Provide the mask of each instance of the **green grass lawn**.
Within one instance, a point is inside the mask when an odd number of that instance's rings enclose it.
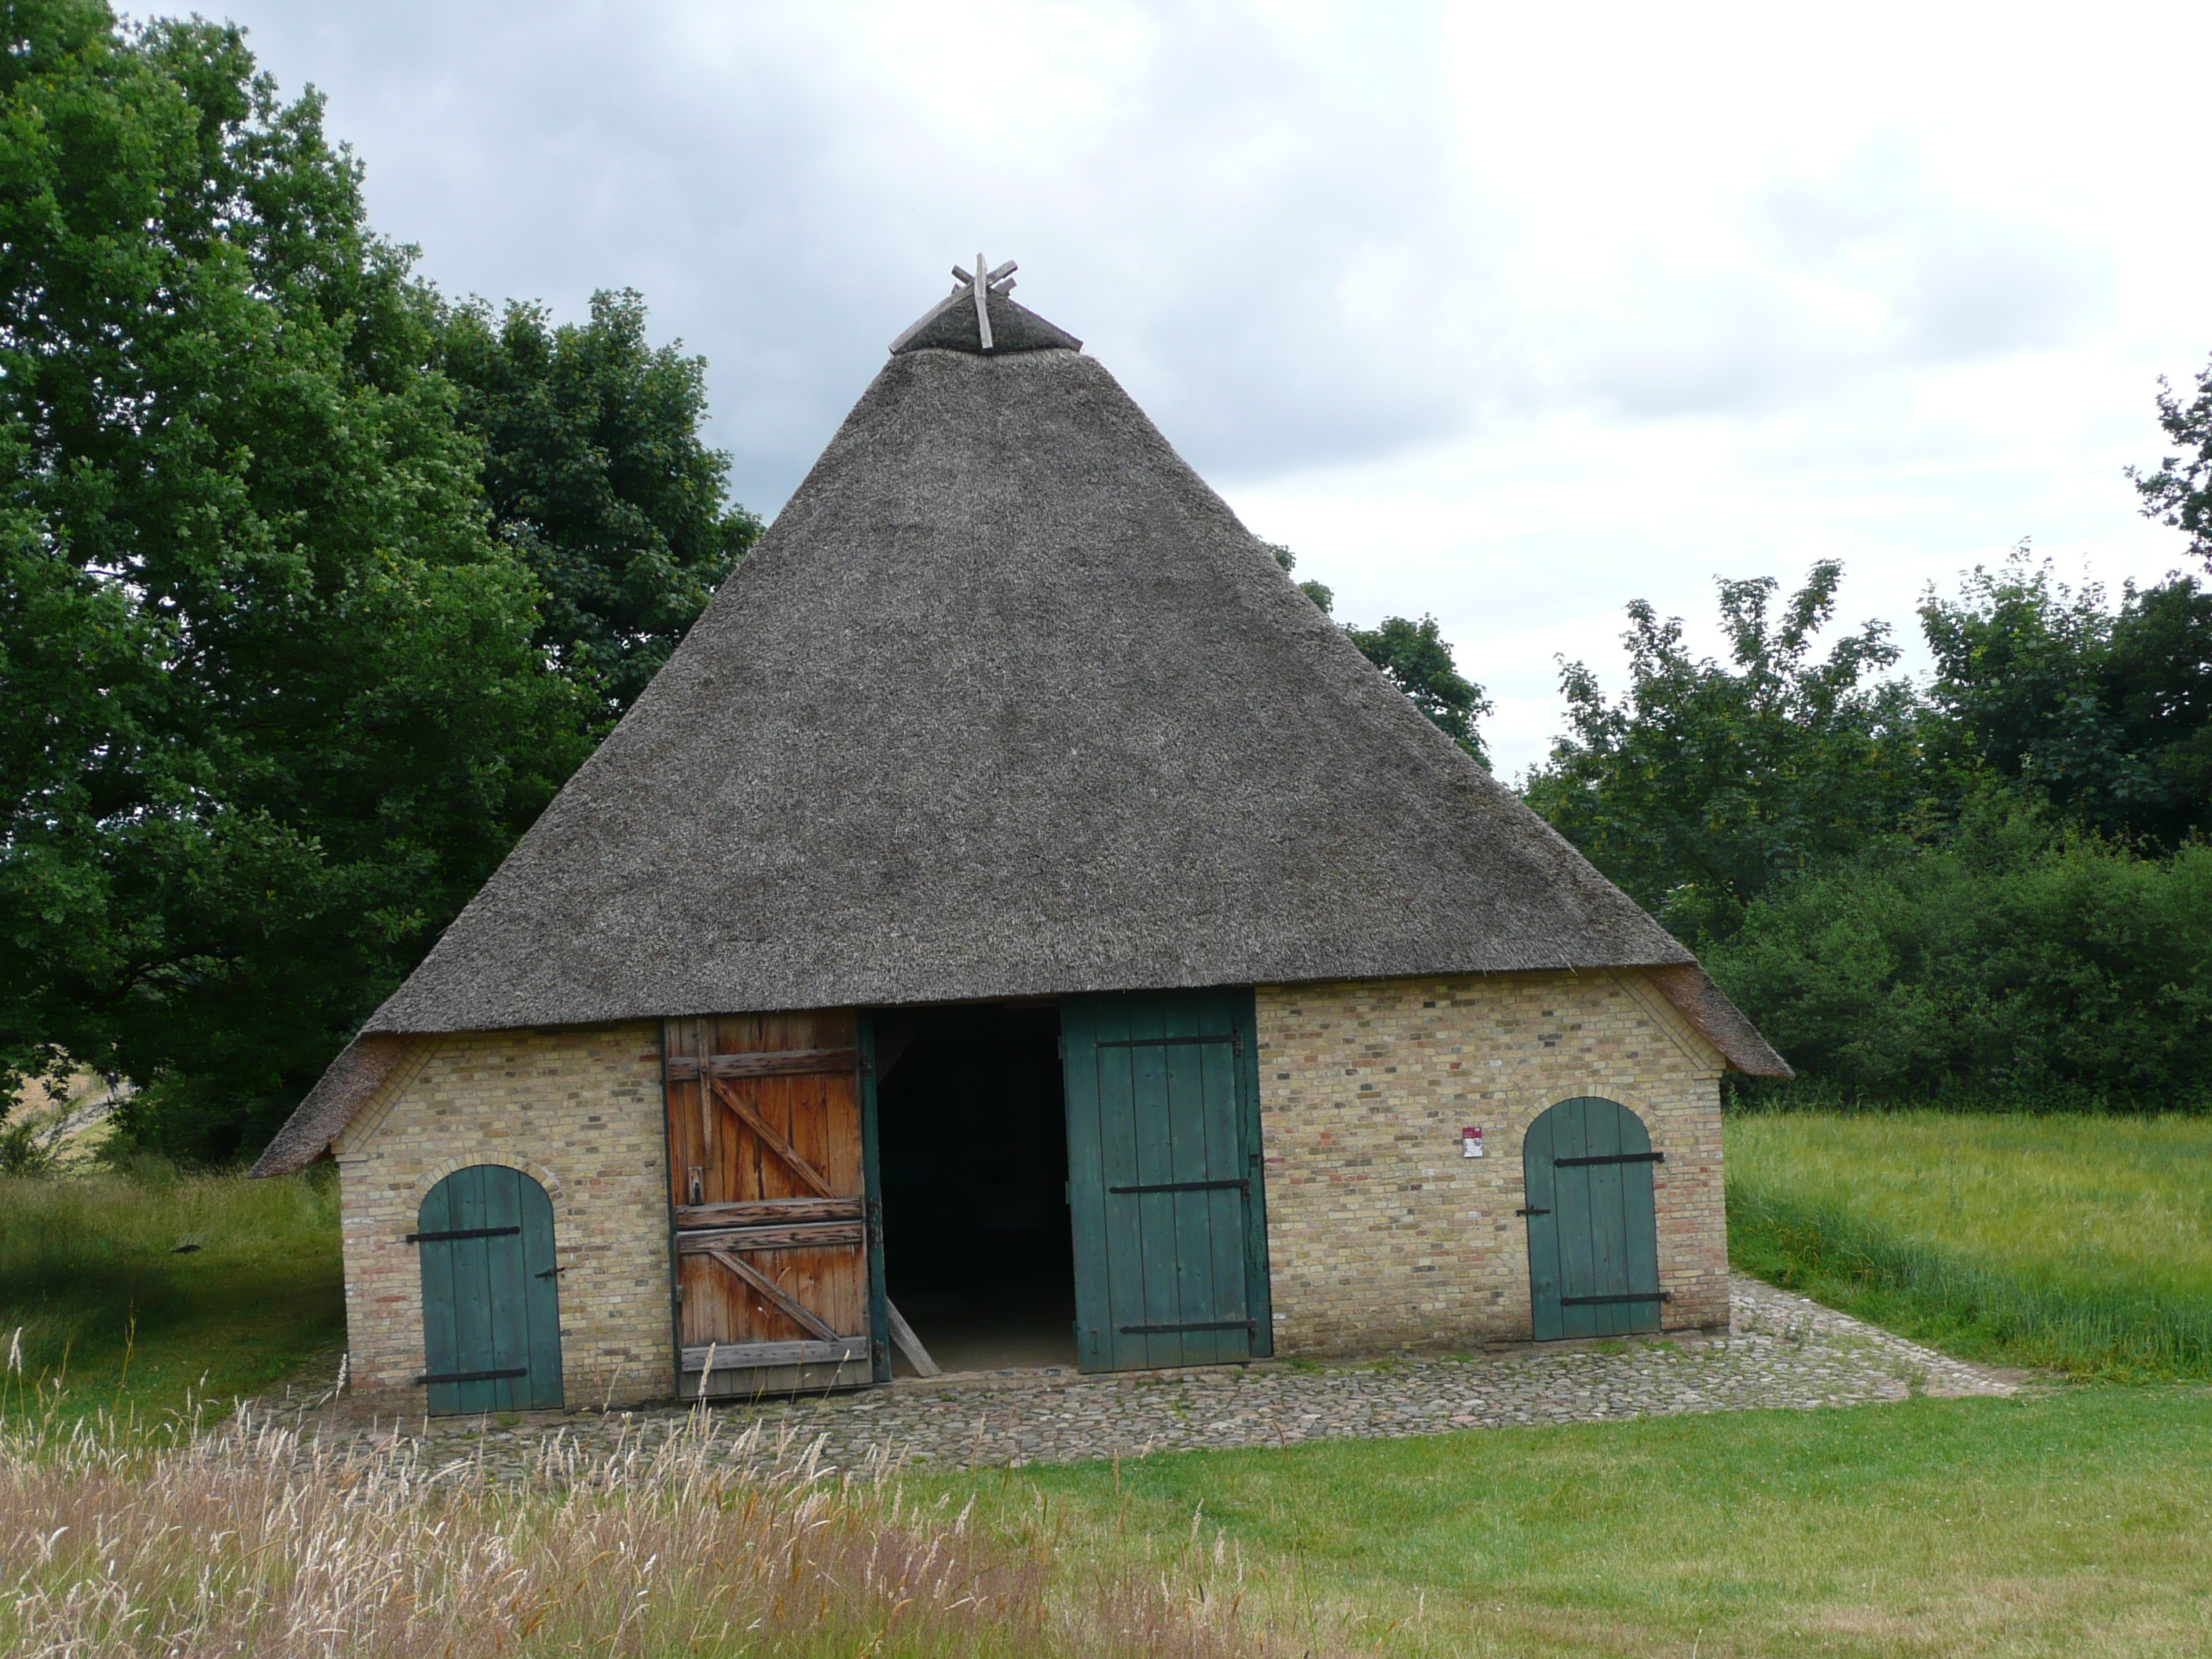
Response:
[[[984,1522],[1034,1534],[1044,1507],[1070,1547],[1104,1549],[1170,1572],[1192,1548],[1221,1540],[1243,1557],[1253,1600],[1283,1626],[1395,1655],[2159,1656],[2212,1653],[2212,1390],[2188,1386],[2075,1389],[2030,1401],[1932,1401],[1831,1411],[1736,1413],[1153,1458],[921,1480],[923,1492],[976,1495]]]
[[[2184,1377],[2212,1376],[2212,1124],[2201,1121],[1800,1114],[1730,1121],[1731,1245],[1739,1264],[1966,1354],[2054,1367],[2090,1379],[2015,1401],[1934,1401],[1809,1413],[1749,1413],[1216,1453],[964,1476],[911,1475],[913,1496],[976,1501],[981,1524],[1009,1540],[1188,1595],[1242,1594],[1291,1650],[1410,1655],[2212,1656],[2212,1390]],[[143,1422],[179,1409],[200,1380],[214,1402],[264,1386],[342,1340],[335,1191],[330,1185],[211,1176],[149,1182],[105,1176],[0,1182],[0,1343],[21,1323],[30,1381],[68,1372],[68,1410],[128,1405]]]
[[[1739,1267],[1962,1355],[2092,1376],[2212,1377],[2212,1119],[1900,1114],[1784,1114],[1731,1118],[1726,1147],[1731,1255]]]
[[[65,1415],[120,1407],[150,1423],[185,1408],[188,1389],[216,1408],[289,1376],[310,1355],[343,1345],[336,1186],[296,1179],[249,1181],[234,1174],[142,1179],[105,1174],[0,1180],[0,1353],[20,1328],[23,1373],[0,1376],[5,1408],[19,1413],[58,1399]]]

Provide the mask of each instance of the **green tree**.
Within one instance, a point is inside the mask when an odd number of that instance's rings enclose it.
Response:
[[[2212,599],[2192,577],[2176,575],[2142,591],[2129,583],[2115,608],[2095,584],[2072,592],[2028,561],[2024,545],[2000,572],[1973,571],[1955,601],[1929,596],[1919,614],[1936,664],[1931,697],[1945,719],[1935,730],[1960,761],[2046,805],[2054,815],[2112,835],[2140,837],[2166,848],[2212,827]]]
[[[1305,580],[1296,585],[1325,615],[1333,612],[1334,592],[1329,586],[1316,580]],[[1282,544],[1265,544],[1285,574],[1294,574],[1297,563],[1296,555],[1291,549]]]
[[[628,708],[763,527],[757,517],[726,501],[727,455],[706,447],[698,434],[705,408],[704,359],[646,343],[647,307],[635,290],[594,294],[588,323],[553,325],[544,307],[510,303],[497,315],[480,300],[450,309],[443,320],[441,367],[461,392],[460,420],[485,443],[483,483],[495,533],[526,561],[543,590],[538,640],[568,672],[595,685],[611,718]]]
[[[1706,966],[1807,1078],[1876,1101],[1951,1099],[1956,1104],[2202,1108],[2212,1097],[2212,847],[2188,842],[2169,858],[2151,858],[2051,817],[2003,787],[1977,792],[1958,822],[1931,836],[1882,836],[1853,857],[1778,885],[1751,904],[1741,930],[1705,953]]]
[[[1458,674],[1450,645],[1442,639],[1435,617],[1425,614],[1418,623],[1399,617],[1387,617],[1372,630],[1345,624],[1346,634],[1376,668],[1478,763],[1488,769],[1488,757],[1474,722],[1492,708],[1481,687]],[[1325,615],[1333,611],[1334,592],[1327,585],[1311,580],[1297,585]],[[1285,574],[1296,571],[1296,555],[1285,545],[1266,544]]]
[[[2143,514],[2182,530],[2190,537],[2190,552],[2212,567],[2212,363],[2197,378],[2194,398],[2185,402],[2161,376],[2158,400],[2161,427],[2182,453],[2166,456],[2156,471],[2147,475],[2133,466],[2126,470],[2142,497]]]
[[[1628,607],[1629,689],[1609,702],[1587,665],[1562,664],[1570,731],[1522,782],[1523,797],[1607,874],[1679,936],[1695,943],[1732,933],[1748,903],[1779,877],[1853,850],[1893,827],[1921,789],[1919,703],[1905,683],[1869,678],[1897,660],[1884,623],[1871,621],[1815,658],[1814,638],[1832,618],[1841,565],[1823,561],[1777,617],[1770,614],[1778,584],[1771,579],[1721,580],[1717,586],[1730,663],[1694,657],[1683,646],[1680,618],[1663,621],[1641,599]]]
[[[14,0],[0,70],[0,1064],[21,1071],[59,1054],[140,1081],[138,1131],[175,1152],[216,1158],[252,1148],[465,901],[584,753],[589,702],[533,647],[538,588],[525,562],[486,532],[479,445],[455,425],[453,389],[439,373],[435,300],[364,222],[358,164],[325,142],[315,95],[283,103],[234,29],[194,20],[123,29],[100,0]]]
[[[1457,674],[1450,646],[1442,639],[1436,617],[1425,614],[1417,623],[1401,617],[1387,617],[1372,630],[1347,625],[1346,632],[1364,655],[1428,717],[1482,767],[1488,768],[1488,757],[1474,722],[1492,708],[1481,687]]]

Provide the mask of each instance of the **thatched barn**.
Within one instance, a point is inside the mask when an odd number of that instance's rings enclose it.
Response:
[[[1787,1069],[1680,945],[1419,714],[1306,597],[1079,341],[1014,302],[981,264],[892,353],[770,530],[632,709],[308,1097],[256,1166],[276,1174],[333,1153],[341,1176],[352,1377],[441,1412],[634,1401],[884,1381],[908,1367],[1150,1367],[1720,1325],[1727,1319],[1719,1076]]]

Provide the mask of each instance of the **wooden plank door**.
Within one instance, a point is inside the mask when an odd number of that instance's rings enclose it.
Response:
[[[1079,1366],[1088,1371],[1238,1361],[1272,1353],[1251,992],[1243,990],[1132,994],[1068,999],[1060,1005],[1069,1131],[1070,1202],[1075,1245]]]
[[[857,1013],[844,1010],[666,1021],[664,1058],[682,1397],[727,1395],[869,1382],[881,1368],[875,1354]]]
[[[1666,1296],[1658,1286],[1654,1167],[1664,1156],[1651,1150],[1648,1132],[1638,1115],[1617,1103],[1597,1097],[1577,1097],[1554,1104],[1533,1122],[1522,1143],[1534,1336],[1540,1340],[1656,1331]]]
[[[543,1187],[528,1175],[505,1166],[479,1164],[453,1172],[430,1190],[418,1210],[418,1230],[406,1237],[420,1254],[426,1370],[416,1381],[428,1389],[427,1412],[436,1415],[560,1407],[563,1403],[556,1253],[551,1206]]]

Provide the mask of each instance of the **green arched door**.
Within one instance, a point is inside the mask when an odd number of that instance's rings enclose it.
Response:
[[[1540,1340],[1656,1331],[1663,1300],[1658,1280],[1653,1167],[1664,1155],[1652,1151],[1648,1133],[1638,1115],[1617,1103],[1595,1097],[1560,1101],[1536,1118],[1524,1139],[1523,1155],[1534,1336]]]
[[[544,1188],[526,1174],[501,1165],[478,1165],[455,1171],[434,1186],[421,1205],[418,1231],[407,1237],[420,1250],[426,1368],[418,1382],[427,1386],[429,1413],[446,1414],[558,1407],[563,1404],[558,1315],[558,1285],[551,1206]]]

